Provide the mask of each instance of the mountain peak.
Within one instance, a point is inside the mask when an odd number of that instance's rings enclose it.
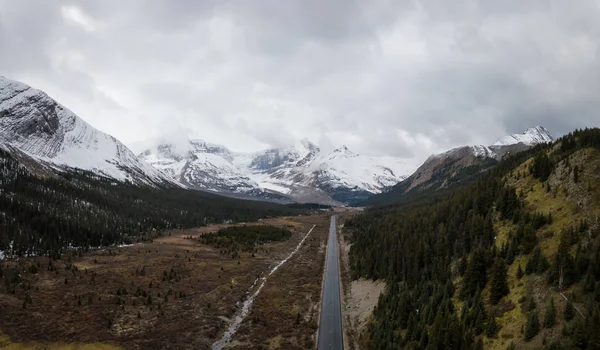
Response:
[[[178,185],[175,181],[158,170],[141,161],[123,144],[115,138],[96,129],[40,90],[35,89],[25,84],[0,76],[0,140],[40,162],[53,164],[55,169],[59,171],[71,168],[77,168],[116,179],[141,184],[167,184]]]
[[[349,148],[345,145],[343,145],[331,152],[333,156],[340,155],[342,155],[350,157],[354,157],[359,155],[355,153],[348,149]]]
[[[514,134],[502,137],[495,142],[492,146],[502,146],[511,145],[515,144],[522,143],[529,146],[541,143],[545,143],[552,142],[554,139],[550,131],[542,126],[537,126],[530,128],[520,134]]]

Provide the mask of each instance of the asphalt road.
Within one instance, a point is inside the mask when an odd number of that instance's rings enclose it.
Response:
[[[338,249],[336,233],[336,216],[332,216],[331,219],[330,229],[327,247],[327,253],[325,269],[325,278],[323,292],[318,341],[318,350],[327,349],[343,349],[343,336],[341,311]]]

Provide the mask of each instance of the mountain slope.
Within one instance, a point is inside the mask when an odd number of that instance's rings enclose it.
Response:
[[[415,172],[404,181],[398,184],[388,191],[370,198],[361,204],[370,205],[384,205],[396,202],[404,197],[412,194],[419,195],[415,192],[440,190],[455,185],[491,168],[500,160],[507,156],[529,148],[538,144],[550,142],[554,139],[550,132],[542,126],[527,129],[523,134],[515,134],[504,137],[489,146],[479,145],[459,147],[440,154],[430,156]]]
[[[24,152],[41,163],[58,170],[77,168],[91,171],[97,174],[114,178],[118,180],[141,184],[166,184],[180,186],[173,179],[140,160],[123,144],[113,137],[97,130],[44,93],[21,83],[0,77],[0,143],[8,144]]]
[[[432,197],[424,195],[392,207],[372,209],[345,222],[347,233],[352,235],[350,252],[351,272],[354,278],[386,279],[388,287],[375,310],[368,334],[363,339],[367,348],[439,348],[450,349],[483,348],[500,349],[513,348],[550,349],[597,348],[600,344],[600,253],[600,185],[600,128],[573,132],[552,144],[542,143],[501,161],[477,181],[458,185],[447,193],[438,192]]]
[[[267,216],[284,215],[294,215],[297,211],[276,204],[235,199],[183,188],[143,186],[122,182],[86,171],[70,168],[57,173],[49,171],[42,174],[35,167],[39,165],[25,154],[13,149],[7,151],[0,146],[0,261],[3,256],[49,255],[57,257],[71,248],[86,249],[94,247],[125,243],[149,238],[161,231],[171,229],[197,227],[212,223],[251,221]]]
[[[354,202],[371,196],[403,180],[401,173],[404,166],[398,159],[367,157],[354,153],[344,146],[328,153],[323,153],[319,147],[307,140],[303,140],[292,146],[267,150],[254,153],[235,153],[222,146],[214,145],[201,140],[190,140],[188,149],[180,152],[175,152],[172,145],[165,143],[152,150],[148,150],[140,154],[140,158],[172,176],[190,187],[231,194],[238,194],[291,201],[316,202],[330,204]]]

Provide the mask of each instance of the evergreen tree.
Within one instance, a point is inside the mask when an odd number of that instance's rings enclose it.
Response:
[[[516,273],[516,278],[520,280],[523,276],[523,271],[520,264],[519,263]]]
[[[536,247],[533,252],[526,266],[525,273],[528,274],[537,273],[535,274],[540,274],[546,271],[550,265],[549,265],[548,261],[541,251],[540,247]]]
[[[504,260],[500,259],[496,259],[492,268],[491,276],[490,297],[490,303],[495,306],[500,300],[501,298],[509,293],[509,289],[508,285],[507,278],[506,266]]]
[[[512,243],[511,242],[508,246],[506,254],[506,263],[509,267],[514,262],[515,256],[514,248]]]
[[[477,289],[483,289],[487,282],[487,273],[486,269],[487,263],[487,252],[482,248],[478,248],[473,253],[470,260],[462,282],[461,297],[463,298],[474,295]]]
[[[485,315],[484,314],[480,312],[476,317],[473,329],[474,330],[474,334],[477,335],[481,334],[483,332],[484,328],[483,323],[484,325],[484,319]]]
[[[540,254],[537,261],[535,272],[539,275],[544,273],[550,266],[550,265],[546,257],[540,251]]]
[[[531,224],[527,224],[525,225],[520,225],[517,234],[522,237],[521,242],[522,250],[524,254],[529,254],[533,250],[537,243],[537,238],[535,230]]]
[[[529,300],[527,307],[527,311],[530,312],[536,310],[537,306],[537,305],[533,297],[533,295]]]
[[[575,321],[575,322],[573,326],[572,343],[574,349],[586,349],[587,347],[587,340],[584,332],[584,328],[580,320]]]
[[[573,319],[574,315],[574,308],[572,303],[568,301],[567,301],[564,312],[564,318],[566,321],[570,321]]]
[[[486,332],[486,336],[489,338],[495,338],[498,332],[498,325],[497,325],[495,317],[490,313],[490,314],[487,321]]]
[[[532,171],[533,176],[543,182],[547,180],[549,176],[552,171],[552,165],[546,153],[544,152],[539,152],[534,158],[533,166]]]
[[[544,328],[553,328],[556,323],[556,311],[555,307],[554,300],[555,299],[551,298],[550,303],[547,307],[544,320]]]
[[[525,341],[529,341],[533,339],[538,333],[540,329],[540,325],[538,317],[537,312],[536,310],[530,312],[527,321],[525,329],[524,337]]]

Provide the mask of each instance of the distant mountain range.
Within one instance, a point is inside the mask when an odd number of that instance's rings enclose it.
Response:
[[[315,202],[331,204],[354,202],[365,199],[394,185],[405,178],[401,171],[405,167],[399,160],[392,158],[376,158],[357,155],[343,146],[329,153],[322,153],[319,147],[306,140],[288,147],[245,154],[232,152],[225,147],[211,144],[201,140],[190,140],[188,150],[177,153],[171,144],[162,144],[154,149],[145,151],[138,157],[117,139],[94,128],[76,115],[43,92],[19,82],[0,77],[0,147],[16,155],[28,166],[41,174],[64,171],[74,168],[90,171],[96,174],[140,185],[186,187],[220,193],[230,196],[287,202]]]
[[[442,188],[462,179],[464,175],[485,170],[506,155],[542,142],[549,142],[554,139],[548,130],[540,126],[526,130],[524,133],[505,136],[489,146],[480,145],[455,148],[447,152],[429,157],[415,173],[407,177],[406,166],[401,160],[391,157],[370,157],[354,153],[344,145],[328,153],[306,139],[288,147],[270,149],[253,153],[236,153],[222,146],[199,140],[190,140],[183,151],[168,143],[163,143],[136,156],[119,140],[94,128],[43,92],[15,81],[0,76],[0,147],[12,153],[25,165],[42,175],[76,168],[90,171],[98,175],[139,185],[183,187],[219,193],[229,196],[283,202],[311,202],[328,204],[367,203],[385,203],[387,198],[395,198],[417,189]]]
[[[189,187],[234,195],[255,197],[272,200],[328,203],[329,204],[350,203],[363,200],[396,184],[405,178],[401,170],[406,167],[400,160],[392,158],[379,158],[363,156],[355,153],[343,146],[328,153],[322,152],[318,146],[305,139],[295,145],[252,153],[239,153],[233,152],[222,146],[208,143],[202,140],[190,140],[188,150],[176,151],[173,145],[166,143],[161,144],[154,149],[146,150],[139,157]]]

